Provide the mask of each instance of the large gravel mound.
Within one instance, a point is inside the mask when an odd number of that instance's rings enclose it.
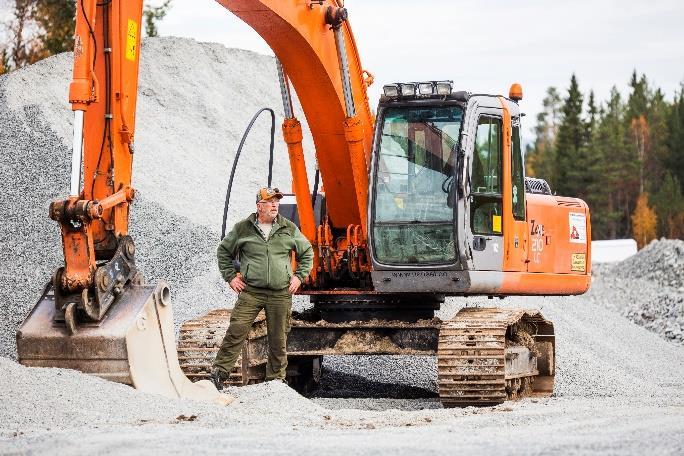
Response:
[[[156,38],[144,41],[142,46],[133,183],[139,194],[131,210],[131,232],[138,247],[137,263],[149,281],[164,279],[170,281],[177,324],[214,308],[232,306],[235,296],[228,292],[215,267],[215,251],[220,235],[221,219],[230,166],[244,129],[256,111],[266,105],[277,112],[276,124],[282,123],[282,106],[274,58],[247,51],[181,38]],[[68,195],[73,117],[67,95],[73,61],[71,53],[64,53],[0,77],[0,179],[1,206],[0,248],[0,356],[16,357],[15,333],[18,326],[32,308],[53,271],[63,263],[59,226],[46,216],[50,201]],[[258,186],[266,184],[270,119],[262,115],[245,144],[235,181],[229,214],[229,226],[254,210],[254,194]],[[291,181],[286,149],[280,137],[276,136],[274,184],[289,190]],[[305,138],[305,150],[310,154],[314,150],[309,136]],[[304,116],[298,111],[298,117],[305,126]],[[309,155],[308,165],[315,166]]]
[[[596,303],[614,310],[636,323],[677,344],[684,344],[684,241],[663,239],[653,241],[638,253],[614,265],[603,265],[595,271],[596,278],[589,295]]]

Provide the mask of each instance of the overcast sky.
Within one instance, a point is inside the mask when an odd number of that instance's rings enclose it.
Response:
[[[593,89],[600,101],[607,98],[610,88],[615,85],[626,95],[629,78],[633,69],[645,74],[654,85],[661,87],[670,98],[684,80],[684,0],[623,0],[525,1],[389,0],[348,0],[345,2],[364,68],[375,75],[376,82],[371,88],[371,103],[375,105],[383,84],[392,82],[452,79],[457,90],[506,94],[511,83],[520,81],[526,94],[521,107],[528,113],[526,128],[531,128],[547,86],[557,86],[565,95],[571,73],[576,73],[583,93]],[[220,42],[226,45],[271,54],[270,48],[253,30],[213,0],[173,0],[173,8],[160,27],[160,34],[194,37],[199,40]]]
[[[662,88],[670,100],[684,79],[684,0],[584,0],[564,1],[520,0],[515,2],[496,0],[482,1],[434,0],[346,0],[347,7],[364,68],[375,75],[376,83],[370,88],[371,102],[375,106],[383,84],[393,82],[452,79],[457,90],[506,94],[511,82],[521,82],[525,95],[521,108],[529,115],[525,123],[526,131],[531,128],[547,87],[556,85],[565,96],[571,73],[576,73],[583,93],[593,89],[599,100],[606,100],[611,86],[616,85],[624,95],[628,92],[627,84],[633,69],[646,74],[653,85]],[[192,37],[200,41],[220,42],[227,46],[253,50],[272,55],[268,45],[249,27],[213,0],[173,0],[173,8],[160,26],[160,34]],[[11,1],[0,0],[0,17]],[[533,140],[528,132],[526,140]]]

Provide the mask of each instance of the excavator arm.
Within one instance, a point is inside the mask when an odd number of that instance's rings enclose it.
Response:
[[[191,383],[181,371],[176,350],[170,294],[167,284],[146,285],[135,265],[135,245],[128,233],[129,205],[136,194],[131,186],[141,31],[142,1],[104,0],[77,0],[73,76],[68,96],[74,112],[74,123],[70,196],[50,204],[50,217],[61,225],[65,265],[55,272],[39,301],[17,332],[17,348],[20,363],[31,366],[72,368],[131,385],[142,390],[171,397],[184,397],[227,404],[231,397],[219,393],[210,381]]]
[[[66,308],[72,302],[92,320],[100,320],[127,282],[134,279],[137,273],[133,259],[134,246],[128,235],[129,203],[133,200],[135,193],[131,186],[132,165],[134,149],[135,112],[137,95],[142,2],[78,0],[77,8],[73,76],[68,96],[74,112],[74,124],[70,197],[51,203],[50,216],[61,224],[65,265],[56,275],[59,304]],[[107,261],[113,269],[98,268],[97,261]],[[112,261],[117,254],[128,260],[121,262]],[[124,270],[115,270],[125,262]]]

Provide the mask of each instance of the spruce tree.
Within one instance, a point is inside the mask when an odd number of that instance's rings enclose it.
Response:
[[[626,105],[626,118],[629,120],[633,119],[645,114],[648,110],[649,104],[649,89],[647,80],[645,74],[638,78],[636,70],[633,71],[629,84],[631,92]]]
[[[584,162],[584,174],[581,180],[586,186],[585,191],[582,195],[592,211],[599,208],[605,200],[606,196],[606,187],[602,178],[603,171],[605,164],[605,159],[602,154],[602,150],[598,145],[599,124],[602,113],[596,105],[595,96],[593,90],[590,92],[587,104],[587,114],[584,123],[584,130],[583,143],[579,155],[579,160]]]
[[[593,142],[594,136],[596,132],[597,125],[598,119],[598,109],[596,105],[594,92],[591,89],[587,105],[587,118],[585,124],[585,136],[584,140],[587,144]]]
[[[667,171],[667,161],[670,154],[668,139],[668,118],[670,107],[665,98],[665,96],[660,89],[656,89],[651,95],[649,102],[649,109],[646,116],[649,127],[648,148],[649,153],[644,164],[644,175],[646,190],[652,194],[656,191],[662,183]]]
[[[633,194],[633,200],[636,201],[637,196],[645,191],[646,169],[648,162],[652,160],[650,146],[650,133],[649,112],[651,95],[647,80],[644,74],[639,79],[635,70],[632,75],[629,85],[632,89],[627,102],[626,109],[626,118],[631,154],[632,165],[638,170],[638,193]]]
[[[617,87],[613,87],[610,94],[610,98],[600,117],[595,144],[598,154],[601,159],[601,173],[599,183],[602,197],[594,207],[590,207],[592,214],[592,231],[596,239],[613,239],[626,236],[630,229],[624,225],[629,225],[629,218],[625,219],[624,213],[620,208],[625,196],[622,184],[628,176],[623,167],[623,157],[626,147],[626,133],[624,119],[624,106]]]
[[[684,221],[684,199],[679,181],[668,171],[666,173],[662,183],[659,187],[657,192],[653,196],[652,200],[658,219],[658,226],[657,228],[658,236],[670,238],[682,238],[684,235],[684,227],[682,224]]]
[[[563,103],[561,110],[561,119],[556,140],[556,186],[558,194],[566,196],[577,196],[586,200],[586,193],[588,180],[587,169],[589,165],[588,154],[585,145],[584,123],[582,119],[583,106],[583,97],[579,89],[578,83],[574,73],[571,78],[568,94]]]
[[[534,146],[526,151],[526,175],[544,179],[549,183],[553,191],[555,187],[555,155],[554,146],[557,133],[560,114],[560,109],[561,99],[556,87],[549,87],[546,92],[546,95],[543,101],[543,111],[537,115],[537,123],[534,130],[536,136]]]
[[[668,153],[665,162],[666,167],[678,180],[680,184],[682,192],[684,193],[684,84],[682,89],[676,97],[671,107],[668,117],[668,140],[667,138]]]

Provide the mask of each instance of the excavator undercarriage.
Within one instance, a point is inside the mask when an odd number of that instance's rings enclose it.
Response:
[[[437,356],[439,397],[445,407],[480,405],[493,405],[531,395],[549,396],[553,388],[555,353],[553,325],[542,317],[537,310],[486,308],[463,308],[452,320],[442,321],[436,317],[412,322],[379,319],[332,322],[319,319],[317,312],[293,313],[287,347],[289,363],[287,374],[288,383],[304,394],[316,389],[320,378],[322,357],[326,355],[396,355]],[[181,367],[187,377],[195,381],[208,378],[213,360],[229,325],[230,310],[219,309],[183,324],[177,349]],[[242,354],[225,385],[240,386],[264,381],[267,356],[265,318],[263,311],[257,318],[243,347]]]

